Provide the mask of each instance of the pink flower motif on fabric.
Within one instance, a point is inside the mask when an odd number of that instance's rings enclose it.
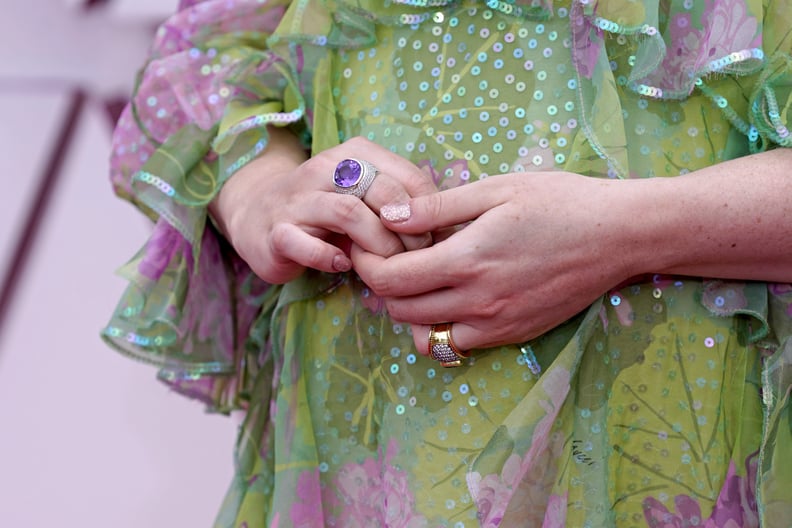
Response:
[[[395,454],[399,452],[399,446],[395,440],[390,440],[385,453],[380,452],[380,460],[368,459],[360,464],[349,463],[341,468],[334,480],[334,488],[340,501],[339,514],[336,518],[336,525],[348,528],[378,527],[389,528],[419,528],[427,526],[427,519],[415,511],[414,497],[408,486],[408,478],[405,472],[394,467],[392,460]]]
[[[702,303],[713,312],[717,314],[727,316],[748,308],[749,303],[745,293],[746,286],[745,283],[715,280],[705,282],[702,294]]]
[[[581,3],[574,2],[570,12],[570,18],[572,34],[572,57],[576,70],[582,77],[591,79],[598,59],[604,48],[603,31],[592,23],[591,18],[585,15]]]
[[[307,527],[324,525],[323,516],[323,512],[319,469],[308,471],[304,471],[299,476],[295,495],[299,498],[299,502],[294,502],[291,507],[290,513],[291,525],[295,527]]]
[[[189,354],[200,343],[214,343],[216,350],[232,354],[234,349],[234,324],[229,294],[229,287],[226,275],[219,273],[195,273],[190,275],[190,286],[187,291],[178,331],[181,336],[190,336],[182,345],[184,353]],[[205,231],[202,242],[202,250],[199,258],[198,269],[205,270],[210,269],[214,270],[223,268],[221,249],[209,231]],[[230,362],[232,357],[222,357],[219,353],[217,359]],[[190,258],[191,252],[186,252]],[[192,269],[192,264],[187,264]]]
[[[472,473],[468,478],[468,484],[471,490],[475,490],[474,496],[478,512],[478,517],[482,528],[498,527],[502,520],[507,505],[520,481],[522,461],[518,455],[512,454],[507,460],[500,475],[490,474],[483,477],[478,473]]]
[[[792,284],[770,283],[768,287],[771,294],[781,296],[786,295],[792,297]]]
[[[566,492],[564,495],[551,495],[548,504],[542,528],[562,528],[566,526],[567,498]]]
[[[478,517],[482,528],[498,528],[505,519],[533,519],[532,525],[548,527],[564,526],[566,515],[566,499],[556,498],[563,501],[563,507],[553,500],[550,494],[554,472],[550,466],[558,457],[563,444],[563,436],[551,434],[551,430],[560,409],[569,391],[570,374],[566,369],[556,368],[548,371],[542,378],[543,387],[549,398],[538,403],[546,410],[545,416],[537,423],[532,436],[531,445],[524,457],[512,453],[503,465],[500,474],[488,474],[483,476],[478,472],[470,472],[467,477],[468,488],[478,510]],[[544,504],[548,508],[542,511]]]
[[[761,46],[761,39],[758,35],[758,21],[747,12],[744,0],[713,0],[708,3],[708,8],[711,9],[708,37],[708,60],[720,58],[732,52]]]
[[[158,281],[176,255],[180,253],[188,259],[191,255],[191,249],[188,243],[175,228],[163,220],[159,220],[155,226],[151,236],[144,249],[145,254],[138,265],[138,271],[147,278],[153,281]]]
[[[787,284],[773,283],[768,285],[768,289],[770,294],[778,298],[781,302],[786,304],[786,314],[792,318],[792,284]]]
[[[721,1],[707,0],[700,21],[692,20],[689,11],[672,15],[672,21],[668,28],[669,46],[661,68],[651,76],[649,83],[673,90],[692,90],[694,78],[697,74],[706,71],[710,62],[725,57],[734,52],[761,47],[761,39],[756,18],[747,13],[744,0],[725,0]]]
[[[648,526],[652,528],[677,528],[699,526],[706,528],[758,528],[759,522],[755,488],[758,464],[757,452],[746,458],[746,474],[743,478],[736,474],[735,463],[731,461],[723,486],[709,518],[703,520],[699,502],[688,495],[677,495],[674,499],[676,513],[672,513],[658,500],[653,497],[648,497],[643,501],[644,515]]]

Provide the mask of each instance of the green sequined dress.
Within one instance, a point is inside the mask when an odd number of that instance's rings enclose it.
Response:
[[[236,475],[216,521],[218,527],[255,528],[297,526],[377,527],[616,526],[687,527],[789,526],[792,522],[792,464],[784,450],[792,448],[792,286],[651,275],[610,291],[582,313],[529,344],[542,370],[537,374],[516,345],[477,351],[465,366],[447,370],[415,351],[408,328],[391,320],[377,299],[356,276],[309,273],[285,286],[270,286],[255,277],[214,228],[205,207],[231,175],[266,147],[268,123],[289,127],[316,153],[357,135],[367,137],[416,163],[443,189],[500,173],[563,170],[601,178],[671,177],[753,152],[790,146],[787,112],[792,99],[792,5],[789,1],[729,0],[400,1],[370,0],[186,0],[159,31],[133,97],[115,131],[111,175],[117,193],[135,204],[155,222],[150,240],[120,272],[130,283],[102,337],[129,356],[158,365],[161,380],[217,412],[246,409],[236,453]]]

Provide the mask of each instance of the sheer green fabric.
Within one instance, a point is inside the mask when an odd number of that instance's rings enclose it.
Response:
[[[408,328],[390,319],[372,293],[353,275],[308,274],[280,288],[257,280],[206,220],[206,206],[226,179],[266,147],[266,124],[289,125],[315,154],[354,136],[364,136],[415,162],[443,189],[506,172],[567,170],[602,178],[672,177],[753,152],[789,145],[791,4],[771,1],[430,2],[297,2],[209,1],[186,6],[162,28],[132,104],[117,128],[112,178],[117,189],[157,221],[152,240],[123,270],[131,284],[103,336],[119,349],[162,367],[161,378],[220,412],[240,406],[248,411],[237,448],[237,473],[216,526],[613,526],[784,526],[792,516],[792,466],[783,459],[791,434],[792,286],[663,276],[641,277],[614,289],[583,313],[530,344],[543,371],[534,376],[517,345],[477,351],[463,368],[444,370],[414,350]]]

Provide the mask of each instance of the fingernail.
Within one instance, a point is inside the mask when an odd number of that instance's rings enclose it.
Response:
[[[411,214],[410,204],[402,203],[404,204],[389,204],[384,206],[380,209],[380,213],[383,218],[390,222],[403,222],[409,219]]]
[[[341,255],[336,255],[333,259],[332,266],[333,264],[333,269],[339,272],[346,272],[352,269],[352,263],[350,259],[345,256]]]

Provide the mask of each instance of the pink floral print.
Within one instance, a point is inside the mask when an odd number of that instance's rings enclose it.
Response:
[[[340,525],[352,528],[372,527],[377,526],[391,528],[418,528],[426,525],[426,519],[414,512],[414,497],[408,487],[407,474],[395,468],[390,462],[398,447],[396,441],[390,441],[384,461],[369,459],[362,464],[348,464],[340,471],[336,480],[337,490],[344,505],[343,511],[339,517]]]
[[[677,495],[674,499],[676,513],[671,512],[658,500],[653,497],[647,497],[643,502],[645,519],[650,528],[684,528],[698,526],[705,528],[754,528],[759,526],[755,489],[758,463],[758,453],[753,453],[746,461],[746,476],[737,476],[735,464],[731,462],[725,481],[711,514],[707,519],[702,519],[701,507],[698,501],[687,495]]]

